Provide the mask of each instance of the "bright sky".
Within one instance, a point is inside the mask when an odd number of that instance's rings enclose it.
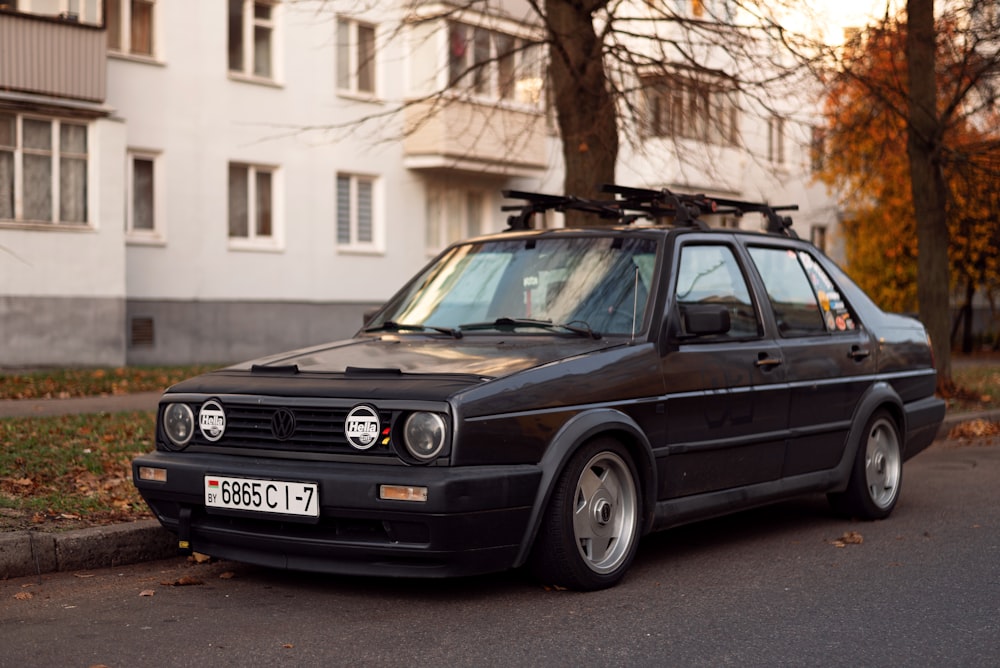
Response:
[[[892,14],[897,13],[905,4],[905,0],[804,0],[800,5],[804,14],[812,13],[814,17],[812,21],[825,37],[828,43],[833,44],[843,42],[843,28],[854,27],[862,27],[885,15],[887,1],[892,8]]]

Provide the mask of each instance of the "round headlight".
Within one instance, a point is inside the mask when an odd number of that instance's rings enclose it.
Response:
[[[415,412],[406,419],[403,432],[406,449],[412,456],[421,461],[429,461],[438,455],[444,447],[447,431],[445,420],[440,414],[427,412]]]
[[[173,445],[180,447],[186,446],[193,436],[194,430],[194,416],[192,410],[187,404],[179,403],[170,403],[163,411],[163,430]]]

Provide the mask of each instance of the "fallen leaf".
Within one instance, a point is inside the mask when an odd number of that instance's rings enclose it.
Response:
[[[94,577],[94,574],[86,573],[74,573],[74,576],[78,578],[89,578]]]
[[[208,555],[198,552],[194,552],[188,557],[188,561],[199,564],[209,562],[211,561],[212,557]]]
[[[17,600],[29,600],[33,598],[33,594],[31,592],[24,591],[18,592],[13,596]]]
[[[24,477],[26,478],[17,479],[13,481],[13,484],[24,487],[28,487],[33,486],[33,482],[30,478]]]
[[[145,589],[147,590],[142,590],[139,595],[141,597],[151,597],[155,595],[155,591],[151,589]]]
[[[231,579],[235,577],[235,573],[230,571],[222,572],[219,576],[220,579]]]
[[[72,520],[77,520],[81,518],[79,517],[81,516],[68,513],[63,513],[59,515],[60,520],[61,519]]]
[[[282,645],[282,648],[287,649],[295,648],[294,647],[294,645],[290,643],[286,643]]]
[[[859,545],[863,543],[863,537],[860,533],[853,531],[849,531],[844,533],[841,537],[831,542],[835,547],[842,548],[850,544],[855,544]]]
[[[161,582],[161,585],[166,586],[185,586],[200,585],[204,584],[202,580],[189,576],[183,576],[172,582]]]

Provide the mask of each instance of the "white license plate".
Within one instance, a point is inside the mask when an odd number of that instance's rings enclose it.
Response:
[[[232,509],[279,514],[318,517],[319,513],[318,484],[310,483],[238,478],[208,475],[204,477],[205,495],[205,503],[207,507]]]

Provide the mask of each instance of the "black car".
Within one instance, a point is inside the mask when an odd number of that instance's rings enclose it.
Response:
[[[931,444],[944,415],[927,334],[916,319],[882,312],[830,259],[792,233],[789,220],[767,205],[612,186],[609,201],[517,193],[510,231],[455,244],[443,252],[374,315],[354,338],[232,366],[173,385],[159,402],[155,451],[133,461],[133,480],[160,522],[178,535],[181,549],[274,567],[347,574],[442,577],[483,573],[527,565],[542,582],[586,590],[612,586],[624,576],[645,533],[806,493],[824,493],[845,516],[872,520],[887,517],[899,499],[903,462]],[[609,227],[530,230],[531,215],[549,209],[588,211]],[[761,213],[768,227],[763,233],[708,228],[699,215]]]

